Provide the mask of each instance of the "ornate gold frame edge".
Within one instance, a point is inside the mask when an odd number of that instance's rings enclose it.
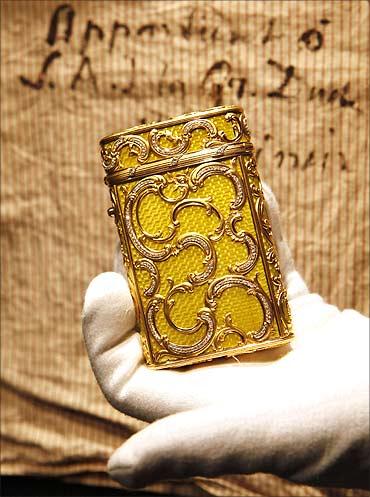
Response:
[[[116,132],[100,139],[100,146],[106,145],[108,143],[128,134],[143,133],[150,131],[154,127],[157,129],[161,129],[166,127],[181,124],[190,121],[194,119],[212,117],[223,114],[227,112],[232,112],[243,113],[243,109],[236,105],[232,105],[228,106],[220,106],[211,108],[204,111],[192,112],[180,115],[174,118],[170,118],[164,121],[154,122],[144,124],[127,129],[123,131]]]
[[[237,158],[246,186],[247,193],[253,220],[255,225],[256,233],[259,243],[263,250],[261,250],[261,256],[265,273],[268,286],[274,309],[276,325],[277,324],[280,337],[284,336],[293,338],[294,336],[290,328],[288,334],[284,333],[281,327],[282,326],[280,317],[280,313],[277,307],[276,296],[272,285],[272,281],[269,264],[266,258],[266,248],[263,239],[263,233],[260,219],[256,211],[254,202],[250,187],[248,176],[245,165],[240,156]],[[276,246],[274,244],[275,253],[277,254]]]
[[[136,180],[147,175],[156,174],[166,172],[166,173],[188,167],[199,165],[200,161],[205,162],[212,161],[216,159],[228,159],[243,154],[249,154],[253,152],[253,145],[249,142],[241,142],[233,144],[225,144],[212,148],[205,149],[195,152],[186,154],[168,159],[158,160],[131,168],[123,169],[115,173],[107,175],[104,180],[107,185],[113,185]]]
[[[166,369],[176,367],[181,367],[193,365],[200,363],[204,363],[219,358],[227,358],[234,357],[241,354],[251,354],[258,351],[272,349],[290,343],[295,336],[291,334],[289,336],[264,342],[248,344],[244,346],[228,349],[230,350],[225,349],[219,352],[216,352],[205,356],[203,355],[193,357],[191,360],[187,359],[181,359],[177,361],[171,361],[167,363],[159,364],[148,364],[149,369]]]
[[[130,267],[126,267],[127,272],[129,277],[129,272],[133,276],[135,288],[134,289],[130,288],[131,292],[134,290],[135,296],[134,302],[135,306],[139,306],[139,309],[136,309],[137,313],[137,321],[136,328],[139,324],[140,329],[136,330],[139,332],[141,339],[143,343],[143,336],[142,332],[144,332],[147,346],[147,351],[150,355],[151,364],[154,360],[150,338],[148,334],[147,326],[145,318],[145,314],[139,290],[139,286],[137,280],[135,269],[134,262],[131,251],[131,247],[126,232],[123,228],[122,233],[124,237],[127,250],[127,255],[129,259],[130,263]],[[117,200],[116,204],[118,204],[119,214],[120,218],[120,222],[123,222],[123,215],[121,206],[121,202],[119,200],[117,189],[117,185],[112,187]],[[145,329],[141,331],[141,324],[143,321],[145,325]]]

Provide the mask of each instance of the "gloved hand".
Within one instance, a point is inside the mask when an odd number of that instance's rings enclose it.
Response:
[[[294,267],[289,249],[281,235],[277,202],[268,187],[263,185],[293,319],[294,341],[287,346],[231,358],[214,360],[210,363],[172,370],[150,370],[144,362],[139,335],[134,331],[135,311],[125,276],[116,272],[102,273],[92,280],[86,292],[83,314],[83,330],[88,354],[97,380],[108,401],[119,410],[129,415],[152,423],[133,436],[114,452],[107,465],[112,477],[128,487],[141,487],[159,480],[199,476],[211,477],[224,474],[264,472],[271,473],[299,482],[336,486],[366,486],[369,464],[369,320],[354,310],[339,311],[316,294],[309,293],[305,283]]]

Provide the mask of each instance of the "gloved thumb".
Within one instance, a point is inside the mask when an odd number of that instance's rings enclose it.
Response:
[[[168,480],[198,476],[205,476],[210,477],[221,474],[230,473],[241,473],[252,471],[255,466],[256,447],[264,445],[263,440],[254,432],[253,426],[248,427],[241,427],[240,418],[240,408],[230,412],[225,413],[223,407],[219,405],[215,408],[207,407],[183,412],[166,417],[153,423],[133,436],[114,452],[108,463],[108,470],[112,478],[129,488],[140,488],[159,480]],[[240,451],[245,452],[246,446],[253,456],[249,462],[244,453],[242,459]],[[240,437],[243,430],[243,441]]]
[[[247,403],[231,405],[207,407],[175,414],[158,420],[133,436],[111,455],[107,468],[112,478],[129,488],[140,488],[159,480],[168,480],[199,476],[212,477],[227,474],[248,474],[258,472],[273,473],[300,482],[315,482],[325,478],[325,473],[335,462],[343,457],[342,451],[348,449],[345,436],[341,437],[340,433],[345,433],[345,424],[348,419],[347,408],[342,406],[342,413],[336,417],[336,423],[332,423],[333,413],[331,408],[319,410],[311,401],[300,403],[293,399],[280,403],[279,412],[274,414],[273,406],[279,405],[279,399],[270,395],[266,401],[251,405]],[[332,399],[336,412],[338,405],[338,399]],[[361,419],[361,425],[367,413],[364,409]],[[327,454],[327,447],[332,447],[332,453]]]

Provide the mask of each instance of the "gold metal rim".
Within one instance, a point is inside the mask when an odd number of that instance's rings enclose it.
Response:
[[[185,154],[179,157],[175,157],[152,162],[134,167],[123,169],[115,173],[107,174],[104,180],[106,184],[111,186],[115,184],[132,181],[147,175],[173,171],[180,169],[199,165],[201,163],[212,161],[218,159],[229,159],[235,156],[242,155],[247,155],[253,153],[253,145],[249,142],[241,142],[233,144],[224,144],[217,147],[210,148],[191,153]]]
[[[263,242],[262,230],[261,221],[260,217],[257,215],[254,203],[252,197],[250,186],[248,179],[248,174],[246,170],[245,165],[239,156],[238,160],[240,169],[241,169],[244,180],[246,187],[246,191],[249,201],[252,216],[254,224],[256,228],[256,235],[258,239],[260,247],[264,247],[264,250],[261,250],[261,256],[264,269],[271,299],[273,304],[275,316],[279,316],[279,312],[277,308],[276,300],[276,296],[273,288],[272,279],[268,263],[266,259],[265,246]],[[276,322],[280,336],[282,331],[281,326],[280,320],[276,318]]]
[[[249,344],[241,347],[221,351],[206,356],[202,355],[194,357],[190,359],[184,359],[177,361],[171,361],[167,364],[153,365],[155,364],[146,365],[151,369],[164,369],[181,367],[193,365],[199,363],[204,363],[218,358],[235,356],[248,353],[249,354],[259,351],[275,348],[290,343],[294,339],[294,335],[292,332],[286,337],[267,342]]]
[[[243,110],[240,106],[234,105],[227,106],[221,106],[215,107],[202,111],[192,112],[173,117],[165,121],[153,122],[136,126],[119,132],[114,133],[102,138],[99,143],[102,146],[128,134],[143,133],[147,132],[154,128],[159,129],[183,123],[195,119],[200,118],[211,117],[223,114],[227,112],[238,112],[242,114]]]

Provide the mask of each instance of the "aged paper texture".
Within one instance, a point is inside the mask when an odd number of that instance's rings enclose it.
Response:
[[[115,412],[101,395],[89,365],[82,338],[80,316],[85,289],[93,275],[111,269],[117,235],[112,221],[106,216],[109,200],[99,156],[98,138],[142,122],[164,119],[188,111],[201,110],[219,104],[241,104],[247,113],[262,179],[272,187],[280,203],[283,226],[298,267],[312,289],[340,308],[350,307],[368,312],[368,87],[368,28],[369,4],[364,1],[175,1],[80,1],[2,1],[1,6],[2,150],[2,324],[3,428],[2,473],[61,475],[79,481],[113,484],[104,473],[108,455],[143,423]],[[161,484],[152,489],[195,495],[328,495],[326,491],[295,485],[271,476],[255,475],[248,477],[227,477],[214,480],[199,479],[179,485]],[[355,495],[338,490],[335,495]]]

